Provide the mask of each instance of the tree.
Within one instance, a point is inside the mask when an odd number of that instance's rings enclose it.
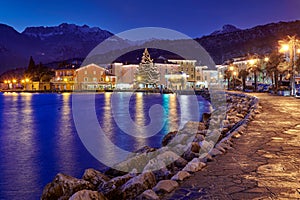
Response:
[[[247,68],[248,71],[253,73],[254,75],[254,90],[256,93],[257,89],[257,74],[258,72],[262,72],[262,66],[258,55],[251,56],[252,58],[251,60],[250,58],[249,64]]]
[[[246,70],[248,69],[241,69],[239,72],[239,73],[238,77],[242,79],[243,91],[245,91],[246,85],[246,80],[249,74],[250,73]]]
[[[230,87],[230,81],[232,72],[228,69],[227,68],[224,72],[224,80],[225,80],[229,81],[226,83],[228,83],[227,88],[229,91]]]
[[[135,82],[138,86],[138,84],[142,84],[148,88],[148,85],[152,85],[155,86],[158,84],[159,80],[159,72],[157,66],[153,63],[153,59],[151,59],[150,55],[147,49],[148,48],[146,48],[143,54],[141,63],[140,63],[136,73],[135,74]]]
[[[25,71],[25,75],[26,77],[31,79],[33,78],[33,74],[36,69],[36,66],[32,56],[30,56],[30,58],[28,66],[26,70]]]
[[[267,63],[266,67],[267,75],[271,77],[274,84],[274,89],[276,95],[278,91],[278,83],[279,71],[278,67],[282,61],[283,60],[282,55],[281,55],[276,51],[275,51],[270,54],[269,61]]]
[[[28,67],[28,71],[34,71],[36,67],[35,63],[32,56],[30,56],[29,64]]]
[[[54,73],[54,72],[47,67],[45,66],[41,63],[37,65],[35,63],[32,57],[31,55],[28,67],[26,71],[25,72],[25,76],[33,81],[44,82],[48,82],[53,77]]]

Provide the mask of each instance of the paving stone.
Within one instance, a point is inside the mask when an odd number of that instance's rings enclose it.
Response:
[[[181,197],[185,195],[182,199],[242,199],[300,199],[300,187],[299,185],[300,175],[299,171],[300,167],[300,123],[300,100],[290,97],[273,96],[262,93],[252,93],[259,98],[260,112],[246,127],[238,138],[232,140],[234,144],[229,140],[225,140],[224,143],[235,149],[229,149],[223,156],[218,156],[211,162],[207,162],[207,167],[200,171],[193,174],[193,176],[183,182],[179,187],[169,194],[164,196],[163,199],[174,199],[171,197]],[[203,188],[205,192],[199,192],[202,196],[197,197],[197,188]],[[188,195],[196,196],[192,198]]]

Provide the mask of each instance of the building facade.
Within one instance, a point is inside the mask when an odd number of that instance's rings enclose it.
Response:
[[[74,79],[75,84],[74,87],[75,90],[96,90],[111,89],[115,88],[116,84],[116,76],[112,74],[107,70],[106,69],[95,64],[92,64],[79,68],[75,70]]]
[[[64,67],[56,69],[55,70],[55,75],[52,79],[51,81],[52,85],[52,89],[59,91],[72,90],[74,90],[74,84],[75,84],[74,80],[75,72],[77,68],[74,66],[70,66],[68,67]]]

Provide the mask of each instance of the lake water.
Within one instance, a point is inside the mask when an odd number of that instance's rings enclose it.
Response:
[[[26,94],[6,93],[0,95],[0,174],[1,178],[0,183],[0,199],[39,199],[41,195],[43,187],[54,178],[56,174],[60,172],[80,178],[86,168],[94,168],[100,170],[105,169],[105,166],[92,156],[85,147],[78,136],[72,112],[72,95],[67,93],[61,94]],[[122,93],[114,94],[117,99],[119,107],[112,113],[112,108],[111,103],[112,93],[95,94],[95,110],[99,124],[113,143],[124,150],[132,151],[147,145],[153,147],[159,147],[162,139],[164,135],[171,131],[177,130],[181,123],[190,118],[190,114],[195,112],[193,105],[191,107],[192,96],[186,96],[182,95],[178,96],[171,94],[148,94],[136,93],[131,96],[128,107],[122,105],[122,100],[126,93]],[[125,128],[127,124],[126,116],[124,119],[125,109],[129,110],[130,117],[133,122],[141,126],[144,126],[150,123],[149,110],[151,106],[157,104],[161,105],[164,109],[163,116],[158,120],[163,120],[163,126],[155,135],[145,138],[138,138],[128,135],[115,120],[116,117],[125,120],[117,122],[123,124]],[[204,112],[209,112],[211,108],[210,104],[201,97],[197,97],[197,101],[200,115]]]

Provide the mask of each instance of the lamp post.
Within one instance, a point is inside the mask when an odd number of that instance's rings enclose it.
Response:
[[[297,36],[288,36],[288,40],[281,40],[277,42],[281,45],[281,48],[279,50],[280,53],[286,53],[286,57],[287,57],[290,59],[288,60],[292,68],[291,71],[292,77],[291,75],[290,82],[291,89],[290,93],[292,97],[293,96],[295,95],[295,75],[296,63],[297,53],[300,53],[299,46],[300,48],[300,41],[295,37]]]

